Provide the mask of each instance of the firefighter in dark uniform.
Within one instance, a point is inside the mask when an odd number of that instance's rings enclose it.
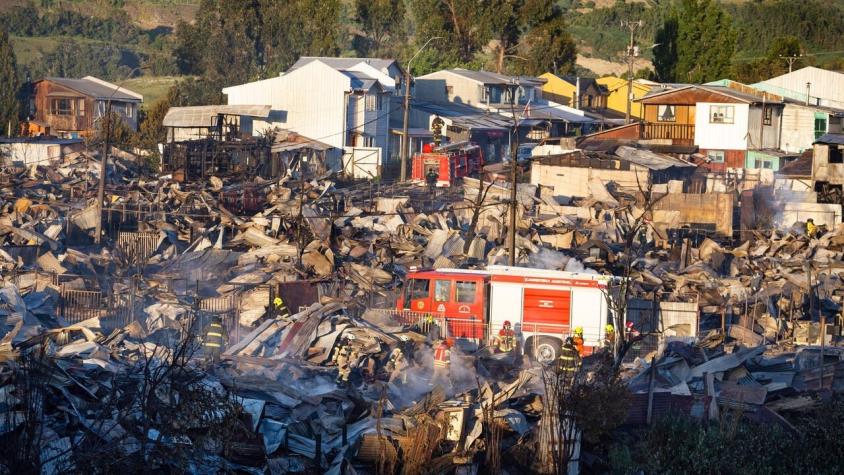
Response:
[[[432,135],[435,147],[440,146],[442,138],[442,129],[445,125],[445,121],[441,118],[439,116],[435,116],[431,123]]]
[[[432,195],[436,192],[436,188],[437,182],[439,178],[439,174],[436,169],[432,167],[428,171],[426,175],[426,181]]]
[[[575,346],[571,337],[568,337],[561,349],[557,364],[557,373],[562,376],[568,381],[572,381],[580,365],[580,354]]]
[[[222,324],[222,320],[220,316],[214,316],[212,320],[206,328],[202,344],[204,353],[207,359],[217,362],[224,346],[227,335],[226,331]]]

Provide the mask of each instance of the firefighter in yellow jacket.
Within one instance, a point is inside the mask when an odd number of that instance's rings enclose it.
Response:
[[[206,328],[202,344],[204,353],[207,358],[213,361],[217,361],[226,343],[227,334],[225,329],[222,324],[222,320],[220,316],[214,316],[212,320]]]

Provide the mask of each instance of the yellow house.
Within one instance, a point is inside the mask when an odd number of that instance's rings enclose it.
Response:
[[[561,104],[579,109],[598,111],[607,108],[607,90],[592,78],[579,78],[572,76],[559,76],[552,73],[546,73],[538,77],[545,80],[542,90],[544,98]],[[575,93],[579,82],[580,94]]]
[[[608,76],[597,79],[597,83],[605,87],[608,92],[607,103],[607,108],[621,113],[626,114],[627,102],[627,79],[612,76]],[[635,79],[633,82],[632,92],[635,100],[645,96],[657,83],[643,79]],[[631,107],[631,114],[633,117],[642,118],[642,104],[634,101]]]

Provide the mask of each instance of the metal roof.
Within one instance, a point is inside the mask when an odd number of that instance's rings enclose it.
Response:
[[[519,114],[522,118],[543,120],[556,121],[563,121],[571,123],[593,123],[597,121],[590,117],[573,113],[549,104],[541,103],[536,104],[531,104],[523,109],[523,113]]]
[[[649,150],[639,149],[621,144],[615,151],[615,155],[627,161],[647,168],[651,170],[663,170],[674,167],[695,167],[697,166],[683,160],[666,155],[656,153]]]
[[[326,57],[318,57],[302,56],[287,70],[290,71],[300,68],[312,62],[317,61],[321,62],[333,68],[342,70],[351,68],[361,63],[365,63],[385,73],[393,64],[400,68],[396,60],[392,59],[370,58],[348,58]]]
[[[303,149],[309,149],[321,151],[326,151],[334,148],[333,146],[304,136],[295,132],[288,130],[280,130],[275,135],[275,140],[272,145],[271,152],[275,153]]]
[[[480,129],[489,130],[508,130],[512,128],[513,124],[513,120],[503,115],[477,108],[468,105],[455,103],[441,104],[443,103],[434,103],[412,99],[412,108],[420,109],[431,114],[450,119],[454,125],[470,130],[476,130]]]
[[[682,84],[665,84],[652,88],[644,97],[634,100],[639,101],[662,95],[669,94],[689,89],[697,89],[714,93],[729,97],[742,102],[751,103],[759,103],[764,101],[769,104],[783,103],[782,101],[769,97],[762,97],[768,93],[761,91],[757,94],[737,90],[728,86],[714,85]]]
[[[485,84],[508,85],[513,83],[540,86],[546,82],[542,79],[537,77],[527,76],[512,76],[485,71],[481,71],[469,70],[461,68],[453,68],[445,71]]]
[[[79,79],[52,77],[46,77],[41,81],[49,81],[55,83],[99,100],[110,100],[128,102],[142,102],[142,96],[139,94],[118,85],[107,82],[91,76]]]
[[[827,133],[816,139],[814,143],[829,144],[840,145],[844,145],[844,134],[837,134]]]
[[[213,118],[221,114],[226,115],[233,115],[246,116],[260,118],[267,118],[270,113],[271,106],[267,105],[211,105],[207,106],[170,107],[161,124],[166,127],[209,127],[213,126]]]
[[[351,79],[351,86],[353,89],[366,91],[370,90],[373,86],[377,84],[380,86],[378,80],[367,75],[356,71],[339,71]]]

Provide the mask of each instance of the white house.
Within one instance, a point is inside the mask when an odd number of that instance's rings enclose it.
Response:
[[[384,75],[376,68],[361,63],[353,64],[347,69],[338,69],[327,64],[318,57],[273,78],[224,88],[222,92],[228,96],[228,105],[242,105],[265,104],[271,106],[271,112],[267,120],[254,120],[252,133],[258,135],[271,128],[287,129],[344,151],[343,164],[339,161],[340,157],[327,157],[330,166],[335,169],[351,161],[362,166],[366,162],[364,175],[376,175],[380,172],[381,158],[388,156],[388,138],[391,88],[395,88],[394,80]]]
[[[844,74],[815,67],[805,67],[795,71],[751,85],[755,88],[813,105],[844,109]]]

